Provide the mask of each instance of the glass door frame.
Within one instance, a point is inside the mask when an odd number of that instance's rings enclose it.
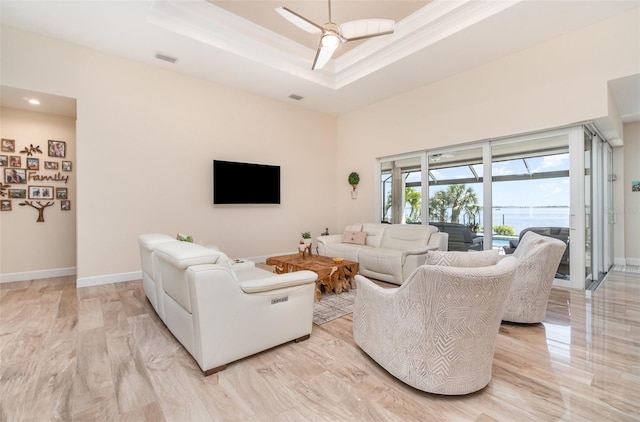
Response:
[[[570,280],[555,280],[554,285],[583,289],[587,288],[585,273],[585,247],[577,247],[585,244],[585,231],[587,222],[585,216],[585,141],[585,126],[575,126],[573,127],[539,132],[518,136],[471,143],[462,145],[384,157],[380,157],[377,161],[377,174],[382,175],[383,163],[402,160],[419,158],[421,169],[422,214],[421,225],[429,224],[429,157],[433,155],[450,153],[473,148],[482,148],[483,164],[483,201],[484,249],[490,249],[492,244],[492,177],[485,177],[492,174],[492,163],[491,146],[496,145],[519,142],[556,135],[568,135],[569,147],[569,175],[571,190],[569,201],[570,207],[569,215],[570,243],[576,247],[570,247]],[[381,178],[374,188],[377,200],[375,216],[378,221],[382,221],[382,211],[384,206],[382,197]],[[392,222],[398,222],[398,216],[393,216],[402,211],[404,204],[401,203],[397,211],[397,205],[393,205]],[[592,214],[589,224],[595,221]]]

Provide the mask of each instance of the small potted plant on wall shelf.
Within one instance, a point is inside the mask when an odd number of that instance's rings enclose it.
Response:
[[[358,183],[359,185],[360,179],[359,174],[356,172],[351,172],[348,177],[348,183],[351,185],[353,189],[351,193],[353,199],[357,199],[357,190],[356,190]]]
[[[301,243],[305,243],[303,244],[308,245],[311,243],[311,234],[308,230],[307,232],[303,232],[301,233],[302,239]]]

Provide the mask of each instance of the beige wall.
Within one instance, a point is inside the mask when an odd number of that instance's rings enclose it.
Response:
[[[131,278],[139,268],[137,235],[148,232],[185,233],[193,235],[196,242],[217,244],[233,257],[263,255],[294,250],[303,230],[318,236],[325,227],[335,227],[335,185],[336,125],[335,118],[168,71],[109,56],[77,46],[5,27],[2,31],[2,85],[45,92],[77,99],[77,265],[80,284]],[[280,165],[282,177],[282,204],[278,206],[212,206],[212,162],[213,158]]]
[[[76,262],[76,216],[75,167],[71,172],[44,170],[44,161],[52,161],[61,163],[62,159],[49,157],[47,153],[48,139],[66,141],[66,160],[75,164],[75,119],[67,117],[8,108],[0,108],[0,133],[3,138],[16,139],[16,153],[1,153],[21,156],[22,168],[26,167],[26,155],[18,152],[31,145],[39,146],[43,153],[32,156],[39,159],[40,169],[35,173],[40,176],[55,176],[59,172],[64,176],[69,176],[67,183],[59,181],[31,181],[27,184],[13,184],[11,189],[26,189],[30,185],[67,188],[71,206],[70,211],[62,211],[59,200],[44,210],[44,222],[37,222],[38,211],[28,206],[18,206],[24,199],[12,199],[12,212],[0,212],[0,277],[9,281],[23,279],[22,274],[27,273],[26,278],[36,278],[33,273],[40,273],[44,276],[51,276],[67,274],[75,272]],[[2,174],[4,183],[4,168],[0,167]]]
[[[625,263],[628,265],[640,265],[640,224],[640,192],[631,192],[631,181],[640,181],[640,122],[624,125],[624,177],[621,182],[624,193],[624,205],[622,214],[624,218]],[[618,172],[618,176],[622,175]]]
[[[190,233],[200,242],[218,244],[232,256],[254,256],[291,251],[302,230],[311,230],[314,235],[327,226],[334,232],[354,221],[373,221],[375,214],[376,157],[513,135],[589,121],[609,116],[607,81],[640,72],[637,9],[604,22],[354,112],[338,119],[186,76],[113,57],[67,43],[8,28],[2,28],[2,84],[76,98],[78,103],[77,138],[77,266],[80,279],[89,283],[131,278],[139,268],[136,235],[147,232]],[[211,161],[216,158],[282,165],[282,205],[278,207],[214,207],[211,203]],[[346,179],[351,170],[361,173],[358,199],[352,200]]]
[[[355,221],[372,221],[376,215],[375,186],[377,182],[376,159],[380,157],[520,134],[592,121],[609,117],[607,81],[640,72],[639,11],[635,10],[474,69],[355,111],[338,119],[338,143],[341,153],[337,158],[338,190],[339,195],[338,226]],[[348,188],[343,180],[350,171],[359,171],[362,179],[358,200],[346,200]]]

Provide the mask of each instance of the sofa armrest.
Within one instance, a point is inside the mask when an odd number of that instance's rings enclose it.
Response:
[[[448,251],[448,244],[449,234],[445,232],[436,232],[431,234],[429,238],[428,245],[431,246],[438,246],[435,250]]]
[[[334,234],[336,235],[330,235],[320,236],[316,238],[318,244],[340,243],[342,242],[342,235],[338,234]]]
[[[427,245],[425,246],[421,246],[421,247],[409,250],[403,250],[402,253],[402,265],[404,265],[406,260],[408,256],[415,255],[425,255],[425,258],[427,253],[427,252],[431,250],[438,250],[438,246],[436,245]]]
[[[325,236],[320,236],[316,238],[317,242],[317,250],[320,255],[326,255],[327,248],[325,247],[329,244],[333,244],[342,243],[342,235],[327,235]]]
[[[240,288],[246,293],[250,294],[282,289],[289,287],[293,287],[306,284],[315,283],[317,278],[317,274],[311,271],[297,271],[289,273],[281,274],[263,278],[243,281],[239,283]]]

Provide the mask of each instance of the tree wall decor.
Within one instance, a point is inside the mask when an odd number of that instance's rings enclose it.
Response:
[[[33,204],[33,201],[25,201],[21,203],[18,205],[23,206],[28,206],[32,207],[37,210],[38,210],[38,218],[35,222],[45,222],[44,217],[44,209],[54,204],[54,201],[48,201],[48,202],[44,204],[40,201],[36,201],[37,206]]]

